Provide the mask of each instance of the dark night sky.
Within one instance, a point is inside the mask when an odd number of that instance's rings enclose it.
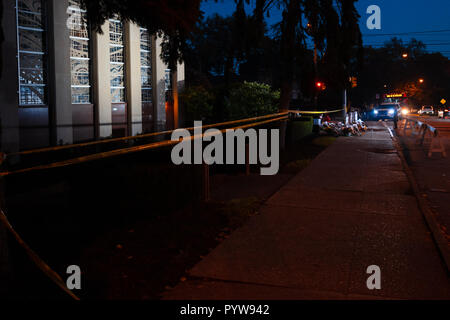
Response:
[[[412,32],[434,31],[449,30],[445,32],[426,33],[418,34],[399,35],[397,36],[407,42],[413,37],[424,42],[427,46],[427,51],[440,51],[445,55],[450,57],[450,0],[359,0],[357,3],[357,9],[361,16],[360,23],[362,32],[364,36],[364,44],[383,44],[384,41],[388,40],[393,36],[372,36],[376,34],[392,34]],[[235,8],[234,0],[223,0],[216,3],[212,0],[202,4],[202,9],[206,15],[210,15],[214,13],[218,13],[225,16],[232,14]],[[368,5],[378,5],[381,9],[381,15],[382,21],[381,30],[368,30],[366,26],[366,22],[368,15],[366,12]],[[271,11],[271,17],[267,20],[270,25],[281,20],[281,12],[276,8]],[[251,6],[247,6],[247,12],[251,13]]]

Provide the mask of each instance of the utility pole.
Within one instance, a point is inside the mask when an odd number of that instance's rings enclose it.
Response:
[[[348,89],[344,88],[343,97],[343,114],[342,112],[344,121],[345,122],[347,114],[347,90]]]
[[[314,63],[315,77],[316,82],[317,80],[318,69],[317,66],[317,46],[315,40],[314,43]],[[318,104],[318,92],[319,91],[315,90],[314,103],[316,111],[317,110]]]

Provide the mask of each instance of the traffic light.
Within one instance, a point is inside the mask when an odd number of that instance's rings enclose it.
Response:
[[[324,82],[318,81],[316,81],[315,85],[316,89],[322,91],[326,90],[326,86]]]

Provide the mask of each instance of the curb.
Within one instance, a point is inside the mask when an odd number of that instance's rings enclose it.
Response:
[[[397,150],[403,166],[405,172],[407,176],[420,210],[422,214],[431,233],[438,250],[445,264],[448,274],[450,274],[450,248],[447,240],[443,234],[440,230],[439,225],[434,214],[426,200],[422,196],[419,187],[411,170],[407,162],[403,152],[403,148],[400,143],[397,137],[393,136],[392,130],[385,125],[386,128],[388,129],[394,145]]]

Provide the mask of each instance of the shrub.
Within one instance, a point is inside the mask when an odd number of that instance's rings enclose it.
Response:
[[[279,91],[272,91],[270,85],[253,82],[242,82],[244,83],[235,84],[231,89],[229,98],[226,103],[227,113],[229,119],[239,119],[260,116],[278,112],[278,104],[280,96]]]
[[[193,87],[186,88],[180,96],[180,101],[183,106],[185,110],[185,114],[187,122],[191,122],[195,120],[202,120],[206,122],[210,121],[213,113],[214,95],[207,90],[201,86],[195,86]]]

